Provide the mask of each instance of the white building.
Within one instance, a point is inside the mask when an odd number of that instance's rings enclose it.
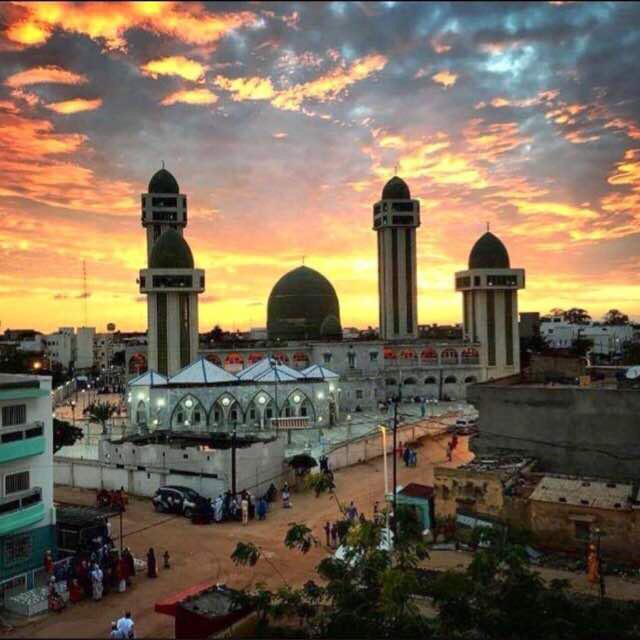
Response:
[[[94,364],[94,346],[96,331],[94,327],[78,327],[76,337],[76,352],[75,367],[76,371],[90,370]]]
[[[553,316],[548,319],[543,319],[540,324],[540,334],[552,348],[570,348],[578,337],[593,341],[592,353],[605,356],[612,356],[622,352],[625,343],[630,342],[634,339],[634,328],[631,324],[623,325],[604,325],[600,323],[591,322],[587,324],[574,324],[565,320],[563,316]]]
[[[67,369],[75,362],[76,356],[76,338],[73,327],[62,327],[57,332],[44,336],[45,352],[45,356],[52,364],[57,363]]]
[[[50,377],[6,374],[0,374],[0,604],[5,593],[31,588],[41,572],[44,553],[48,548],[55,552],[55,510],[53,506],[53,443],[51,381]]]

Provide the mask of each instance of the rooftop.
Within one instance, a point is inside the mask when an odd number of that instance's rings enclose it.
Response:
[[[578,506],[605,509],[629,509],[633,505],[637,491],[632,484],[628,484],[598,479],[564,476],[544,475],[531,495],[530,499],[534,501],[560,503]]]
[[[498,454],[477,457],[458,468],[461,469],[480,472],[504,472],[508,474],[515,473],[522,471],[528,467],[532,467],[537,459],[530,457],[526,457],[510,454]]]
[[[216,617],[225,616],[235,611],[239,611],[240,608],[234,600],[232,591],[223,587],[213,587],[193,596],[189,597],[181,602],[181,607],[190,611],[204,615]]]

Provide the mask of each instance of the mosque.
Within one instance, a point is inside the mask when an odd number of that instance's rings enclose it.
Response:
[[[374,340],[343,340],[338,295],[326,277],[305,265],[284,274],[272,289],[267,302],[267,340],[244,347],[199,348],[198,296],[205,291],[205,272],[195,267],[193,254],[183,235],[187,222],[187,200],[173,175],[163,167],[151,178],[147,193],[142,194],[142,225],[147,235],[147,268],[141,270],[138,282],[141,294],[147,295],[148,324],[147,349],[138,347],[127,349],[127,371],[138,374],[129,381],[130,425],[141,432],[159,430],[207,432],[237,430],[258,431],[279,427],[319,427],[335,425],[345,414],[373,409],[379,401],[400,394],[403,399],[465,399],[467,385],[516,373],[520,370],[517,292],[525,286],[525,270],[511,267],[509,255],[502,241],[489,231],[480,237],[469,254],[468,269],[455,274],[455,290],[462,293],[463,338],[457,341],[431,341],[418,338],[416,233],[420,223],[420,201],[413,198],[405,181],[395,175],[383,188],[380,200],[373,205],[373,230],[377,236],[379,338]]]

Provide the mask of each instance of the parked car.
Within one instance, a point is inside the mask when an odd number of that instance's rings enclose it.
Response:
[[[202,496],[192,489],[187,487],[172,485],[168,485],[158,489],[152,499],[154,507],[157,512],[176,513],[183,515],[190,518],[194,511],[198,502],[202,500]]]
[[[457,435],[467,436],[476,434],[478,430],[477,423],[477,417],[465,416],[457,419],[455,424],[454,433]]]

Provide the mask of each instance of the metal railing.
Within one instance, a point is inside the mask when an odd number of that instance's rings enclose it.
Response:
[[[17,441],[29,439],[35,437],[42,436],[44,433],[44,421],[34,421],[25,424],[9,427],[4,427],[0,429],[0,444],[4,444]]]
[[[17,492],[8,496],[0,498],[0,517],[7,514],[23,509],[27,508],[42,501],[42,489],[39,487],[34,487],[24,491]]]

